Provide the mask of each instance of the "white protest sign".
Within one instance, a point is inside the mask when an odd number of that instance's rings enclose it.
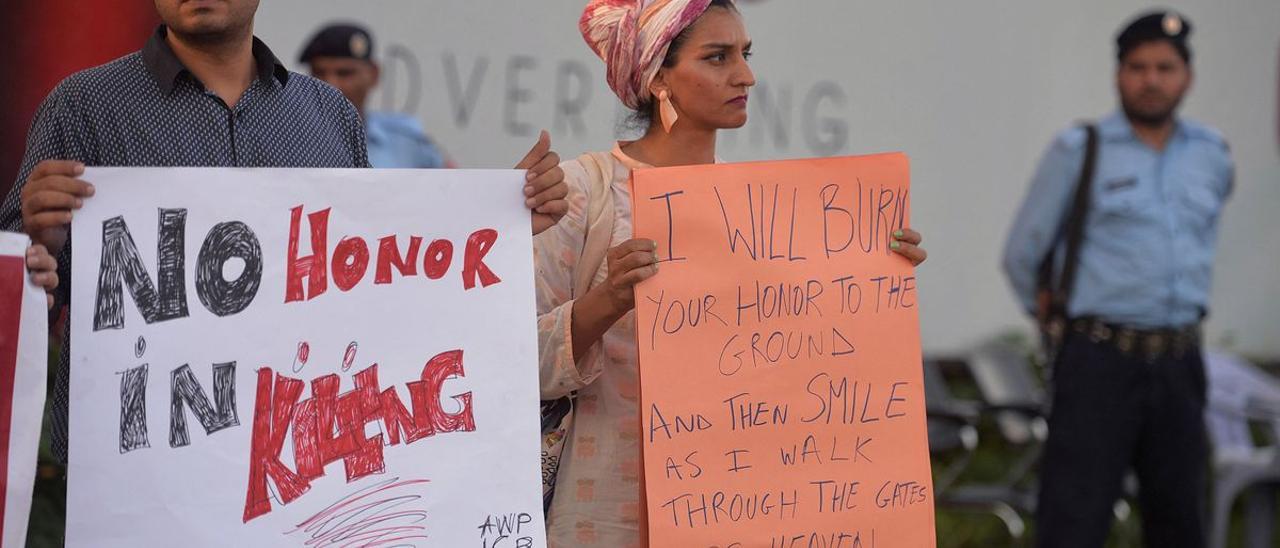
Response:
[[[522,203],[523,172],[504,170],[455,171],[150,168],[90,168],[83,177],[97,188],[73,222],[70,456],[67,541],[71,546],[495,546],[543,546],[541,509],[536,325],[529,213]]]
[[[0,542],[5,547],[25,545],[45,399],[48,352],[46,293],[30,282],[26,269],[26,252],[31,243],[25,234],[0,232],[0,470],[4,470],[0,485],[0,507],[4,516],[0,523]]]

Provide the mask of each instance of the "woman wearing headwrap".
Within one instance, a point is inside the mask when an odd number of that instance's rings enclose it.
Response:
[[[576,392],[576,402],[548,514],[548,541],[552,547],[587,546],[629,547],[644,545],[645,520],[642,500],[639,392],[634,316],[634,285],[658,273],[655,241],[632,239],[630,170],[658,166],[709,164],[716,162],[716,131],[745,125],[748,93],[756,81],[748,65],[751,43],[739,13],[731,0],[594,0],[585,8],[579,26],[589,46],[606,62],[608,85],[648,128],[639,140],[616,143],[611,153],[592,153],[562,164],[569,187],[569,212],[559,224],[535,238],[538,298],[541,391],[547,401]],[[926,258],[917,233],[909,229],[898,234],[890,247],[917,265]]]

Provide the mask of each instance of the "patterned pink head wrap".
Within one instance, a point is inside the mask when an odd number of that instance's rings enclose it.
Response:
[[[648,87],[660,68],[672,40],[704,13],[710,4],[710,0],[591,0],[583,11],[579,26],[586,42],[606,64],[608,84],[626,106],[634,110],[652,98]]]

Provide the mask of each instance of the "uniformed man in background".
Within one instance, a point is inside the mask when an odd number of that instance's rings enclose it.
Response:
[[[382,112],[371,112],[367,107],[368,94],[378,85],[380,69],[373,56],[374,50],[373,38],[365,28],[351,24],[334,24],[322,28],[308,42],[300,57],[301,62],[309,65],[311,75],[337,88],[354,104],[364,120],[370,164],[376,168],[436,168],[453,167],[440,148],[429,138],[416,118],[405,114]]]
[[[1232,190],[1234,167],[1226,142],[1217,131],[1177,115],[1177,109],[1193,81],[1189,44],[1190,23],[1178,13],[1160,11],[1140,16],[1118,34],[1116,83],[1121,109],[1095,123],[1096,142],[1082,126],[1061,132],[1045,152],[1004,249],[1003,266],[1017,296],[1029,313],[1042,312],[1037,282],[1042,263],[1059,276],[1070,269],[1076,272],[1065,302],[1063,340],[1054,365],[1050,430],[1042,466],[1037,523],[1038,546],[1102,547],[1109,533],[1113,504],[1121,496],[1123,479],[1130,467],[1138,474],[1145,544],[1151,547],[1203,547],[1206,543],[1204,517],[1208,445],[1202,414],[1206,399],[1205,373],[1200,348],[1200,324],[1207,311],[1220,213]],[[1063,247],[1072,216],[1082,232],[1074,262],[1050,253]],[[1077,216],[1072,214],[1078,180],[1090,186]]]

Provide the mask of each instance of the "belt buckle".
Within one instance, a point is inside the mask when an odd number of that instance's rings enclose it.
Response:
[[[1109,341],[1113,335],[1113,330],[1103,322],[1095,321],[1090,327],[1090,333],[1089,335],[1092,342],[1099,343]]]
[[[1123,329],[1116,337],[1116,347],[1121,353],[1127,355],[1131,353],[1134,349],[1137,338],[1137,333],[1131,329]]]
[[[1198,325],[1193,327],[1182,329],[1175,333],[1172,338],[1171,350],[1177,359],[1181,359],[1189,352],[1199,344],[1200,336],[1200,329]]]
[[[1143,349],[1145,357],[1148,362],[1154,362],[1159,360],[1164,354],[1167,349],[1169,341],[1169,335],[1163,332],[1156,332],[1147,335],[1143,343]]]

